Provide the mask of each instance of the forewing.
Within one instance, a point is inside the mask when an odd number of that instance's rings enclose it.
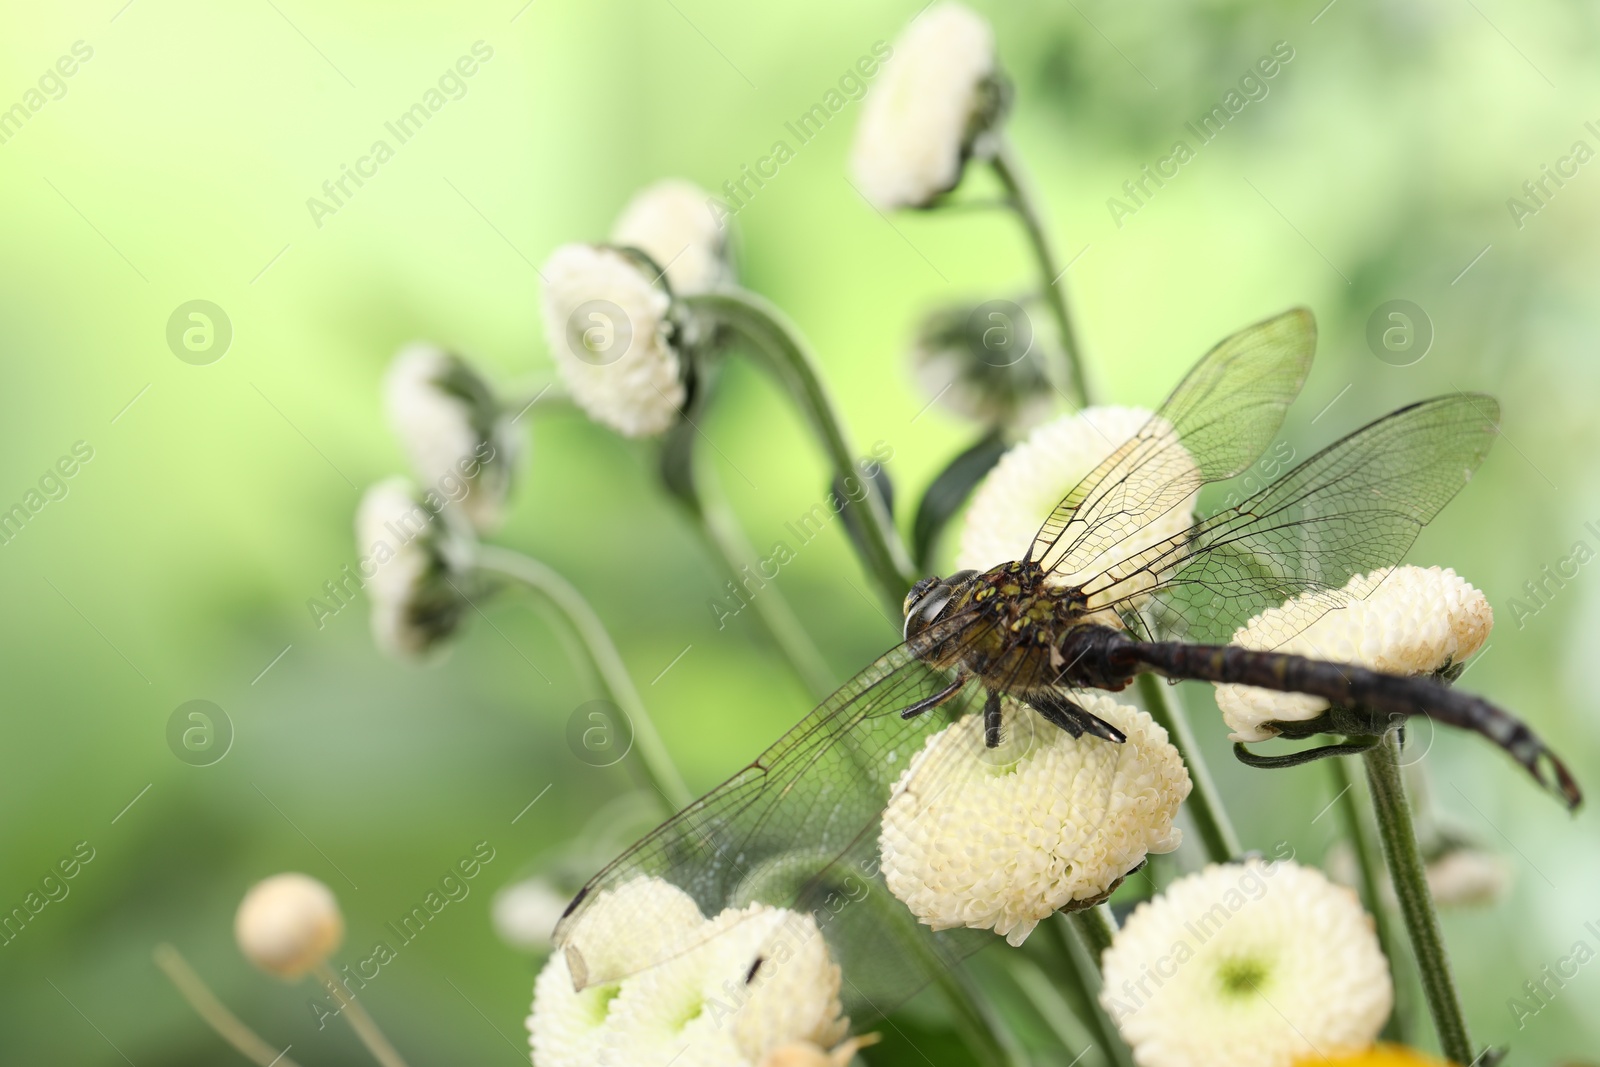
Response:
[[[1250,327],[1222,341],[1199,361],[1140,432],[1112,453],[1061,502],[1037,534],[1027,557],[1060,576],[1105,572],[1131,546],[1139,549],[1139,532],[1177,512],[1181,522],[1188,513],[1195,493],[1206,483],[1236,476],[1256,461],[1279,431],[1286,410],[1302,388],[1315,350],[1315,322],[1309,310],[1295,309]]]
[[[573,960],[581,957],[582,985],[612,983],[697,946],[679,941],[610,966],[582,946],[586,918],[607,893],[640,878],[661,878],[689,894],[706,917],[757,902],[813,914],[861,1003],[913,991],[928,980],[930,964],[963,954],[973,943],[955,935],[935,935],[913,921],[903,905],[891,898],[878,875],[877,846],[880,817],[894,785],[926,738],[947,722],[982,705],[974,684],[936,711],[906,720],[899,711],[944,689],[955,675],[921,663],[916,652],[943,638],[969,643],[985,635],[992,624],[958,619],[937,624],[878,659],[831,696],[750,765],[651,833],[602,871],[584,889],[557,928],[554,942]],[[884,988],[879,978],[896,975],[901,989]],[[605,924],[620,921],[607,909]]]
[[[1459,393],[1403,407],[1332,444],[1242,503],[1209,517],[1187,533],[1146,550],[1126,565],[1152,577],[1140,597],[1157,594],[1143,611],[1159,633],[1200,642],[1227,642],[1238,628],[1265,609],[1302,597],[1296,611],[1280,620],[1270,639],[1280,645],[1330,610],[1348,603],[1352,595],[1343,588],[1355,576],[1398,564],[1423,528],[1470,479],[1498,435],[1499,404],[1488,395]],[[1088,584],[1086,593],[1129,582],[1125,574],[1107,574]],[[1136,605],[1134,597],[1122,597],[1110,605],[1127,613]]]

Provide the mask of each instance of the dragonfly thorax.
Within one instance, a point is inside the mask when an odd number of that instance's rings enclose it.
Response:
[[[984,572],[962,571],[945,578],[924,578],[913,587],[905,600],[905,638],[910,642],[942,621],[940,637],[918,656],[941,667],[961,664],[980,677],[1002,669],[1018,680],[1049,673],[1064,633],[1083,621],[1088,612],[1081,590],[1046,583],[1046,572],[1036,562],[1012,561]]]

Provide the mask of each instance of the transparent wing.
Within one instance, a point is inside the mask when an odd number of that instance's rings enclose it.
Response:
[[[1148,546],[1149,538],[1139,536],[1154,525],[1187,527],[1195,494],[1203,484],[1236,476],[1257,460],[1278,433],[1286,410],[1300,392],[1313,358],[1316,334],[1314,319],[1307,309],[1295,309],[1247,328],[1219,343],[1196,364],[1147,424],[1088,475],[1057,507],[1035,536],[1027,558],[1060,576],[1102,574],[1132,551]]]
[[[1133,619],[1137,607],[1155,633],[1194,641],[1224,643],[1257,613],[1300,597],[1296,612],[1279,620],[1270,638],[1279,645],[1352,597],[1344,588],[1354,576],[1398,564],[1423,528],[1470,479],[1498,435],[1499,405],[1490,395],[1461,393],[1403,407],[1336,442],[1236,506],[1213,515],[1183,533],[1148,548],[1084,585],[1086,595],[1103,595],[1109,590],[1138,590],[1107,598],[1106,605]]]
[[[656,939],[641,949],[636,937],[623,952],[610,951],[606,943],[616,929],[648,931],[661,925],[663,916],[629,904],[628,887],[659,878],[684,891],[707,918],[757,902],[811,915],[843,974],[842,1000],[857,1022],[883,1014],[928,983],[943,968],[996,938],[988,932],[965,929],[932,931],[890,893],[880,873],[879,837],[883,812],[892,794],[919,806],[935,802],[973,751],[940,747],[920,760],[916,773],[901,781],[907,767],[942,726],[981,709],[984,693],[975,681],[935,711],[904,720],[899,711],[946,689],[956,675],[924,665],[916,655],[940,640],[972,644],[990,635],[992,623],[947,619],[891,651],[857,675],[750,765],[633,846],[588,883],[557,928],[554,941],[582,986],[611,984],[700,949],[709,933]],[[1037,729],[1037,717],[1013,705],[1007,721]]]

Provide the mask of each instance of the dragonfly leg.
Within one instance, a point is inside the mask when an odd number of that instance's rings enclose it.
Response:
[[[989,690],[983,709],[984,723],[984,743],[987,748],[998,748],[1002,739],[1002,711],[1000,695],[996,690]]]
[[[961,671],[950,685],[929,697],[911,704],[899,712],[901,719],[910,719],[940,706],[956,695],[971,677],[965,671]]]
[[[1045,689],[1029,693],[1024,699],[1050,723],[1065,730],[1075,738],[1081,737],[1085,733],[1116,743],[1126,742],[1126,737],[1120,730],[1088,712],[1055,690]]]

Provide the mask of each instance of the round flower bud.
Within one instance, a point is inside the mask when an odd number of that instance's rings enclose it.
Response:
[[[1025,557],[1039,529],[1054,510],[1102,462],[1141,431],[1153,416],[1144,408],[1091,407],[1045,423],[1004,454],[975,491],[961,529],[956,567],[981,571]],[[1049,575],[1049,583],[1064,586],[1082,584],[1098,574],[1115,573],[1119,564],[1185,533],[1191,527],[1195,494],[1144,525],[1096,539],[1097,550],[1079,560],[1082,566]],[[1095,588],[1087,601],[1091,609],[1138,592],[1131,580],[1148,584],[1154,579],[1141,567],[1134,578]],[[1165,465],[1175,479],[1180,474],[1179,462],[1188,456],[1171,443]],[[1042,562],[1053,564],[1061,557],[1056,553]]]
[[[390,367],[384,382],[384,397],[389,419],[419,477],[448,501],[457,505],[477,530],[490,531],[499,525],[521,450],[521,439],[487,382],[466,361],[431,344],[415,343],[401,350]]]
[[[343,919],[333,892],[323,883],[305,874],[284,872],[253,885],[242,900],[235,917],[235,938],[242,952],[258,969],[287,980],[297,979],[324,962],[341,944],[344,932]]]
[[[1505,897],[1509,889],[1512,871],[1503,856],[1480,849],[1468,846],[1449,849],[1430,859],[1426,866],[1426,876],[1431,895],[1438,906],[1467,908],[1492,905]]]
[[[636,260],[613,248],[570,243],[555,250],[543,266],[545,331],[553,359],[575,402],[593,419],[631,438],[659,434],[673,425],[686,398],[682,363],[673,341],[674,328],[668,317],[669,297]]]
[[[955,305],[934,310],[922,320],[911,353],[912,373],[918,385],[929,399],[959,416],[991,425],[1017,429],[1033,425],[1047,414],[1055,396],[1037,355],[1032,354],[1036,344],[1030,320],[1021,308],[1007,301],[991,301],[977,305]]]
[[[997,123],[1004,108],[1004,96],[997,79],[993,32],[982,18],[960,3],[941,2],[921,13],[902,33],[865,98],[850,157],[850,168],[855,186],[879,210],[925,206],[960,183],[963,167],[979,136]]]
[[[710,1065],[756,1067],[776,1049],[799,1041],[827,1047],[839,1042],[847,1028],[839,1000],[841,977],[811,916],[758,904],[725,911],[710,921],[703,919],[688,895],[662,881],[646,877],[609,891],[586,911],[565,952],[554,954],[538,977],[529,1027],[535,1062],[542,1067],[582,1067],[672,1062],[683,1067]],[[624,978],[575,990],[600,969]]]
[[[1174,851],[1183,835],[1172,823],[1191,786],[1187,770],[1164,730],[1144,712],[1101,694],[1075,696],[1085,710],[1122,730],[1128,739],[1121,745],[1090,736],[1076,739],[1019,704],[1007,703],[1005,739],[997,749],[985,748],[983,716],[969,715],[929,739],[895,785],[883,817],[879,846],[886,885],[919,919],[937,930],[962,926],[993,930],[1019,946],[1040,920],[1059,910],[1086,907],[1101,900],[1149,854]],[[917,780],[924,766],[937,769],[932,781]]]
[[[570,901],[570,895],[560,893],[545,879],[534,877],[508,885],[499,890],[492,901],[491,916],[495,930],[504,942],[516,948],[543,953],[551,948],[553,931]]]
[[[636,248],[646,253],[664,270],[672,291],[679,296],[710,291],[729,281],[732,273],[727,254],[727,232],[719,220],[720,202],[691,182],[666,178],[639,191],[628,203],[612,228],[611,244]]]
[[[1103,984],[1100,999],[1142,1067],[1193,1067],[1197,1064],[1227,1063],[1232,1067],[1290,1067],[1304,1056],[1353,1054],[1369,1049],[1392,1009],[1393,985],[1371,921],[1352,890],[1332,884],[1321,872],[1288,861],[1267,863],[1253,858],[1242,864],[1213,865],[1180,879],[1154,900],[1138,905],[1102,956]]]
[[[440,520],[406,479],[397,477],[375,484],[364,495],[357,512],[356,535],[360,569],[371,604],[371,626],[376,643],[389,654],[402,659],[421,658],[456,631],[468,606],[458,588],[456,572],[447,555],[448,543]]]
[[[1355,576],[1343,588],[1353,599],[1348,605],[1322,614],[1304,626],[1308,612],[1320,612],[1327,601],[1316,593],[1305,594],[1254,616],[1230,641],[1245,648],[1274,650],[1401,675],[1437,674],[1459,666],[1485,643],[1493,622],[1492,610],[1483,594],[1449,569],[1404,566]],[[1325,699],[1231,684],[1216,686],[1217,703],[1235,741],[1261,742],[1278,734],[1273,724],[1318,719],[1329,705]],[[1297,628],[1301,631],[1285,642],[1280,634]]]

